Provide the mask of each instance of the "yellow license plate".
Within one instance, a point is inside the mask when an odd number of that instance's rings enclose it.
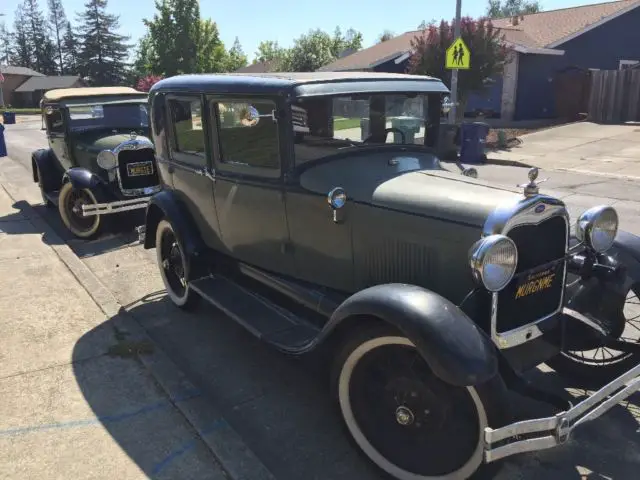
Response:
[[[140,176],[149,175],[153,174],[153,166],[151,162],[143,162],[139,163],[127,164],[127,172],[128,176]]]
[[[530,296],[549,289],[553,287],[555,283],[562,273],[562,268],[563,264],[560,262],[555,265],[540,271],[531,274],[522,279],[516,286],[514,297],[517,299]]]

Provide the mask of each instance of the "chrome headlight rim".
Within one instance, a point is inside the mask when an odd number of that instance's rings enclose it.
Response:
[[[517,268],[518,260],[518,253],[517,248],[513,240],[505,235],[499,234],[494,234],[482,238],[476,242],[470,251],[469,259],[472,272],[475,281],[489,291],[494,293],[502,290],[510,283],[514,276]],[[488,261],[491,253],[494,253],[496,248],[500,248],[507,245],[512,251],[514,258],[513,263],[500,283],[493,284],[487,279],[486,266],[491,265]]]
[[[600,205],[591,208],[582,213],[576,222],[576,236],[579,241],[597,253],[605,253],[613,244],[619,228],[619,217],[617,211],[612,206],[604,205]],[[609,233],[604,237],[601,235],[596,238],[595,235],[602,231],[602,223],[614,221],[614,227],[609,229]],[[602,238],[606,238],[606,243],[603,243]]]
[[[117,156],[113,151],[109,150],[101,150],[97,156],[96,161],[99,167],[105,170],[109,171],[115,169],[117,166]]]

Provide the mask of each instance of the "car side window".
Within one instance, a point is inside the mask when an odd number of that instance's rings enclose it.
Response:
[[[275,117],[276,106],[275,102],[264,99],[254,100],[226,100],[217,102],[218,122],[219,127],[218,132],[220,160],[222,164],[275,170],[280,168],[279,134],[277,121]]]
[[[168,100],[168,105],[171,117],[172,131],[171,152],[173,157],[177,160],[192,164],[201,165],[206,164],[205,145],[205,138],[202,123],[202,103],[200,97],[194,97],[192,98],[172,98]]]
[[[50,133],[64,133],[64,123],[62,113],[60,109],[54,109],[46,114],[46,121],[48,129]]]

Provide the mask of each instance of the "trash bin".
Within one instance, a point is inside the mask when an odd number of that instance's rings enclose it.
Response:
[[[6,144],[4,136],[4,132],[5,128],[3,124],[0,123],[0,157],[4,157],[8,155],[6,147]]]
[[[458,124],[441,123],[438,130],[438,136],[437,151],[438,157],[444,160],[456,160],[458,155],[456,143],[456,138],[458,134],[459,126]]]
[[[404,139],[406,144],[415,144],[415,136],[420,130],[423,119],[412,117],[396,117],[391,119],[391,126],[400,130],[404,133]],[[393,132],[394,136],[394,143],[403,143],[403,136],[398,132]]]
[[[15,116],[15,112],[11,112],[5,111],[3,113],[3,123],[6,124],[15,124],[16,122]]]
[[[460,159],[461,163],[484,163],[486,160],[485,148],[487,136],[490,128],[488,124],[480,122],[474,122],[472,123],[463,123],[461,126],[461,136]]]

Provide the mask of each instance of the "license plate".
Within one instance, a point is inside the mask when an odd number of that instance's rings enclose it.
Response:
[[[153,166],[152,162],[148,161],[144,162],[132,163],[127,165],[127,174],[131,177],[138,176],[153,175]]]
[[[516,284],[514,296],[516,300],[532,296],[550,289],[559,281],[561,281],[563,264],[562,260],[545,268],[530,273],[521,277]]]

